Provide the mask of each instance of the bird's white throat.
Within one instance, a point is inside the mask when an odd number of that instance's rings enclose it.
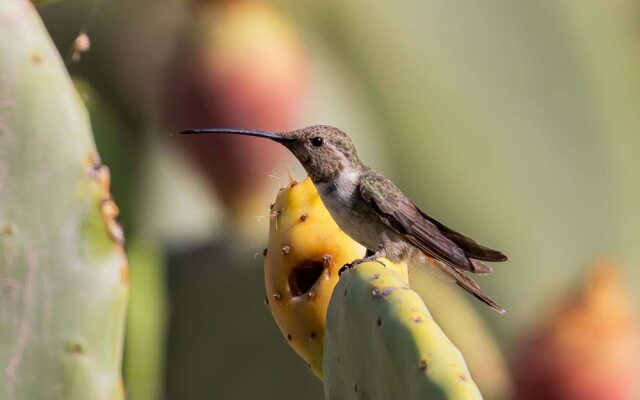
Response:
[[[338,177],[327,182],[318,183],[317,186],[321,196],[325,202],[333,200],[338,202],[345,201],[349,201],[357,188],[359,181],[360,174],[352,168],[344,169]],[[331,207],[328,204],[327,207]]]

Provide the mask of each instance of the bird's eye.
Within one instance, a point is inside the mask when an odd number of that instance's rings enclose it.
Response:
[[[321,147],[324,143],[324,139],[321,137],[315,137],[311,139],[311,144],[315,147]]]

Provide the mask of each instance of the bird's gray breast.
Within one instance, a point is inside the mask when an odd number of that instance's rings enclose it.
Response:
[[[352,238],[369,249],[376,250],[379,246],[382,240],[381,234],[382,228],[380,221],[361,197],[358,188],[358,175],[349,173],[343,173],[340,177],[332,181],[320,183],[317,185],[320,196],[325,206],[340,228]]]

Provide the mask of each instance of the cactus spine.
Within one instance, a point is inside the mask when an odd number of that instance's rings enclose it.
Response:
[[[335,289],[329,305],[323,367],[325,375],[325,400],[367,399],[455,399],[460,400],[483,399],[470,375],[462,355],[436,324],[420,297],[394,272],[376,262],[362,264],[342,277]]]
[[[24,0],[0,0],[0,399],[121,399],[124,394],[120,373],[124,322],[128,285],[128,266],[124,252],[122,231],[117,221],[118,209],[110,194],[109,170],[101,164],[94,147],[88,116],[57,52],[31,2]]]

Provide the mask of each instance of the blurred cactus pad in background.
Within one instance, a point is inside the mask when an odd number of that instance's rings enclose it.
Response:
[[[519,400],[638,400],[640,283],[640,112],[640,3],[632,0],[489,1],[403,0],[399,1],[221,0],[0,0],[0,399],[321,399],[374,399],[397,398]],[[500,317],[422,269],[395,265],[365,264],[338,277],[337,269],[365,252],[334,224],[298,163],[279,145],[254,138],[172,136],[182,129],[207,127],[288,130],[315,124],[335,125],[351,136],[363,161],[391,179],[418,205],[439,220],[510,256],[479,284],[509,311]],[[289,186],[290,167],[301,182]]]

